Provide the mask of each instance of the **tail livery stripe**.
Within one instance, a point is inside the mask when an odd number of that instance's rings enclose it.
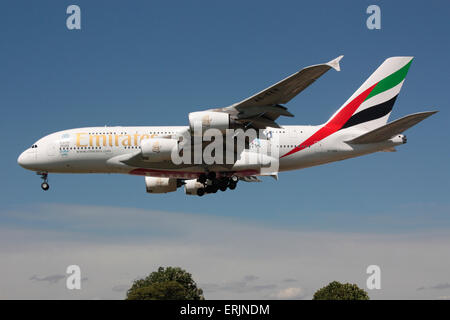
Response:
[[[341,129],[350,127],[362,123],[380,118],[390,113],[397,97],[398,93],[393,97],[376,105],[372,106],[368,105],[365,109],[361,110],[355,114],[362,103],[377,95],[393,88],[400,84],[399,89],[400,91],[401,83],[405,78],[411,64],[413,58],[410,58],[408,63],[396,71],[378,81],[358,95],[346,105],[342,108],[323,126],[310,137],[306,140],[282,156],[282,158],[302,150],[320,141]],[[388,68],[396,58],[389,58],[382,64],[372,76],[376,75],[378,71],[383,72],[383,68]]]
[[[377,119],[387,115],[392,111],[395,102],[398,94],[389,100],[380,104],[370,107],[359,112],[355,114],[345,123],[341,129],[344,129],[362,123]]]
[[[349,103],[334,117],[322,127],[317,131],[309,138],[299,145],[282,156],[281,158],[297,152],[302,150],[322,140],[342,128],[343,125],[350,119],[352,115],[357,109],[367,98],[367,97],[377,84],[375,84],[363,92],[354,99]]]
[[[397,71],[388,76],[380,81],[378,83],[374,90],[369,95],[366,99],[367,100],[376,95],[380,93],[390,89],[394,87],[404,80],[409,69],[412,61],[412,58],[407,64]]]

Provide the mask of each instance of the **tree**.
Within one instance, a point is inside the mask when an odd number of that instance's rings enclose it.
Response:
[[[166,267],[168,268],[159,267],[157,271],[152,273],[145,278],[134,281],[132,286],[127,293],[127,300],[204,300],[202,289],[198,288],[190,273],[178,267]]]
[[[368,296],[367,292],[360,288],[355,284],[346,283],[344,284],[334,281],[322,288],[317,291],[316,292],[313,297],[313,300],[369,300],[369,296]]]

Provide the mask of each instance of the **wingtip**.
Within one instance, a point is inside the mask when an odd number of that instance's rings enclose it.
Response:
[[[426,116],[430,116],[439,112],[439,110],[432,110],[430,111],[425,111],[421,113],[428,115]]]
[[[337,71],[340,71],[340,65],[339,63],[340,61],[344,56],[345,55],[341,55],[336,58],[328,62],[327,65],[331,67]]]
[[[431,116],[439,112],[439,110],[431,110],[433,111],[429,111],[429,116]]]

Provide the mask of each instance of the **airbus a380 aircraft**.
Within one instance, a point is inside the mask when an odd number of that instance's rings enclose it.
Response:
[[[42,189],[49,190],[48,173],[121,173],[145,176],[146,190],[150,193],[165,193],[175,191],[184,184],[186,194],[201,196],[221,190],[234,189],[238,181],[260,181],[257,177],[265,175],[277,178],[279,172],[300,169],[381,151],[395,151],[396,146],[406,143],[406,137],[401,133],[438,111],[415,113],[389,123],[388,119],[412,61],[413,57],[392,57],[385,60],[379,67],[325,124],[313,126],[281,126],[275,121],[281,116],[294,116],[282,105],[288,102],[331,68],[339,71],[341,56],[327,63],[307,67],[270,87],[242,101],[224,108],[189,113],[189,126],[167,127],[90,127],[60,131],[41,138],[19,156],[18,162],[22,167],[36,172],[43,178]],[[210,128],[224,136],[231,132],[232,139],[238,138],[247,130],[260,131],[240,149],[221,142],[220,148],[233,155],[233,160],[209,162],[204,159],[180,162],[178,158],[188,152],[181,147],[184,139],[184,146],[193,147],[195,160],[195,148],[199,146],[201,155],[215,140],[203,138]],[[213,152],[219,154],[219,148]]]

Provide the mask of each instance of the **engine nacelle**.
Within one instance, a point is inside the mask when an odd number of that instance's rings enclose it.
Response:
[[[220,112],[206,111],[202,111],[200,112],[195,112],[189,113],[189,124],[192,135],[201,135],[207,130],[211,128],[217,129],[224,133],[225,133],[225,130],[230,128],[230,118],[229,114]]]
[[[177,179],[169,178],[147,177],[145,177],[146,191],[148,193],[164,193],[173,192],[177,190]]]
[[[192,179],[190,180],[186,180],[185,183],[184,187],[185,189],[185,193],[188,195],[197,195],[197,190],[204,187],[202,183],[198,182],[197,179]]]
[[[146,158],[147,161],[153,162],[157,162],[167,160],[171,160],[172,151],[178,152],[178,141],[174,139],[153,138],[151,139],[146,139],[141,141],[141,148],[142,156]]]

